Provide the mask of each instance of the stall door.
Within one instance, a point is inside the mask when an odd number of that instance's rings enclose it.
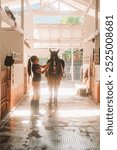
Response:
[[[2,71],[1,74],[2,78],[1,85],[1,98],[0,102],[1,112],[1,118],[2,118],[9,112],[10,108],[10,88],[11,90],[10,86],[11,80],[8,80],[6,75],[7,71],[5,70],[6,71]]]

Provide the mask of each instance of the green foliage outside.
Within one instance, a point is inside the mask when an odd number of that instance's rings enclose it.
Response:
[[[61,24],[69,24],[71,25],[74,24],[72,25],[77,24],[83,25],[84,22],[84,18],[82,16],[78,17],[71,16],[69,17],[63,17],[61,21]]]

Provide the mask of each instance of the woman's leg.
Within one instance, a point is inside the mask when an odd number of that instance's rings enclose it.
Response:
[[[39,109],[39,105],[40,93],[40,82],[36,82],[34,81],[32,82],[33,90],[33,97],[31,103],[32,116],[33,115],[38,114]]]
[[[36,88],[36,105],[35,103],[36,114],[39,114],[39,108],[40,96],[40,82],[38,82]]]

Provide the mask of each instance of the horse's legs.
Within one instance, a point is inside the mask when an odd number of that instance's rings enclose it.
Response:
[[[58,92],[58,88],[56,86],[54,89],[54,104],[56,108],[57,106],[57,102]]]
[[[58,92],[59,82],[57,82],[54,86],[54,103],[56,108],[58,104],[57,97],[58,99]]]
[[[49,86],[49,105],[51,108],[52,104],[52,86]]]

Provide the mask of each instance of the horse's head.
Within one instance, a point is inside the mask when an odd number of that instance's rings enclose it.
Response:
[[[59,59],[58,54],[59,50],[55,51],[52,51],[51,49],[49,49],[50,53],[50,69],[49,69],[51,73],[55,75],[55,73],[56,75],[58,70],[56,69],[60,66],[59,63]]]
[[[50,60],[49,58],[48,63],[50,63],[50,66],[46,75],[49,81],[50,79],[52,82],[56,82],[56,80],[60,80],[59,81],[63,78],[62,77],[64,66],[64,61],[58,57],[58,54],[59,50],[55,51],[52,51],[51,49],[49,49],[50,53]]]
[[[52,59],[54,61],[59,58],[58,55],[59,50],[57,51],[51,51],[51,49],[49,49],[50,53],[50,59]]]

